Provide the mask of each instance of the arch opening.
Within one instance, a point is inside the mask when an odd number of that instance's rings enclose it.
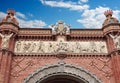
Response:
[[[94,75],[96,74],[93,74],[83,68],[75,66],[70,64],[66,64],[66,63],[61,62],[57,64],[54,64],[42,67],[43,68],[40,68],[34,72],[34,73],[30,75],[25,79],[23,83],[73,83],[71,82],[76,83],[103,83]]]
[[[37,83],[86,83],[86,82],[82,80],[72,76],[68,75],[54,75],[45,79],[40,82]]]

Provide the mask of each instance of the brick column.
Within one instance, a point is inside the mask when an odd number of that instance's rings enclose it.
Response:
[[[0,52],[0,83],[9,83],[10,79],[8,78],[10,78],[10,74],[11,70],[10,72],[11,68],[12,56],[14,55],[13,52],[14,40],[13,42],[14,39],[12,34],[12,37],[10,38],[8,42],[8,46],[5,48],[4,49],[1,45]],[[1,40],[2,42],[2,39]]]
[[[12,55],[13,53],[7,49],[1,49],[0,52],[1,61],[0,62],[0,83],[9,83],[10,71],[10,67],[11,63],[12,59],[11,61],[12,57]]]
[[[120,49],[116,48],[112,38],[111,37],[107,37],[107,41],[108,39],[107,43],[109,50],[109,51],[111,58],[111,62],[113,73],[115,79],[115,83],[120,83]]]
[[[118,51],[116,51],[111,54],[112,66],[115,79],[116,83],[120,83],[120,56]]]
[[[114,77],[115,79],[115,83],[120,83],[120,49],[116,47],[114,43],[115,43],[114,40],[110,35],[111,34],[113,34],[113,33],[117,35],[117,33],[120,33],[116,31],[117,32],[111,32],[106,35],[105,34],[107,46],[109,54],[111,57],[111,64],[113,72]],[[120,36],[119,34],[118,36]],[[114,36],[115,36],[116,35],[114,35]]]
[[[18,33],[19,28],[18,24],[19,24],[17,20],[14,16],[15,12],[15,10],[9,9],[8,8],[6,17],[2,19],[2,22],[0,22],[0,83],[9,83],[10,79],[9,80],[10,76],[10,72],[11,68],[12,57],[14,54],[13,55],[14,50],[15,38]],[[7,20],[11,19],[10,20],[10,21]]]

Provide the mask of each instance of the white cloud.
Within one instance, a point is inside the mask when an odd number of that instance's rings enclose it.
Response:
[[[106,17],[104,16],[104,12],[110,8],[107,7],[99,7],[95,9],[85,10],[82,15],[82,18],[81,18],[76,21],[80,23],[86,28],[101,28],[102,27],[102,23],[103,23]],[[113,13],[114,11],[113,17],[120,19],[119,18],[120,11],[119,10],[114,10]]]
[[[100,28],[102,27],[102,23],[103,23],[106,17],[104,16],[104,12],[109,9],[111,8],[107,7],[98,7],[94,9],[89,9],[89,5],[88,4],[84,4],[86,3],[90,0],[78,0],[78,2],[74,2],[70,1],[65,2],[64,0],[40,0],[42,4],[47,5],[53,7],[57,7],[70,9],[71,10],[82,11],[82,13],[81,11],[82,15],[81,17],[83,18],[78,19],[77,22],[78,22],[84,26],[84,28]],[[120,11],[118,10],[113,10],[114,13],[113,16],[114,17],[118,19],[120,19],[120,18],[119,14],[120,16]]]
[[[120,20],[120,10],[114,10],[113,13],[113,17],[118,18],[116,19]]]
[[[89,5],[85,4],[79,4],[75,2],[68,1],[66,2],[62,1],[58,1],[48,0],[49,1],[45,0],[40,0],[42,4],[47,5],[53,7],[67,8],[71,10],[76,10],[81,11],[85,10],[89,8]]]
[[[25,14],[18,12],[17,12],[15,16],[17,19],[19,23],[19,26],[23,28],[42,28],[47,25],[46,24],[46,23],[41,20],[33,19],[35,20],[26,20],[26,18],[27,18]],[[3,12],[0,12],[0,22],[7,14]]]
[[[2,12],[0,12],[0,22],[6,15],[6,13]]]
[[[18,19],[18,20],[20,24],[19,25],[20,27],[29,28],[42,28],[47,25],[46,24],[46,23],[41,20],[30,20],[26,21],[21,19]]]
[[[33,17],[33,14],[29,13],[28,12],[28,16]]]
[[[21,18],[25,19],[26,17],[23,13],[17,12],[16,11],[16,16]]]
[[[79,2],[83,2],[84,3],[88,2],[88,0],[79,0]]]

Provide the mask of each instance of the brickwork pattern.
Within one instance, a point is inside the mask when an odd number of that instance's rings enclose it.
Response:
[[[13,57],[12,64],[11,75],[11,79],[10,83],[22,83],[24,79],[35,71],[41,67],[45,67],[43,66],[50,64],[54,64],[59,63],[57,62],[61,60],[55,57],[39,57],[35,56],[37,57],[29,56],[15,56],[17,57]],[[84,68],[94,74],[104,83],[115,83],[114,80],[113,74],[111,66],[111,59],[108,57],[68,57],[63,60],[64,61],[67,63],[79,66]]]

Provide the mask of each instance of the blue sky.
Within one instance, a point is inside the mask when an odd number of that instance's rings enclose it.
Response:
[[[71,28],[101,28],[102,26],[102,24],[105,18],[104,14],[104,10],[105,11],[109,9],[112,9],[114,13],[113,16],[120,20],[120,0],[6,0],[0,0],[0,20],[4,17],[6,16],[6,10],[10,8],[14,9],[16,12],[16,18],[17,18],[19,22],[19,25],[22,29],[22,27],[27,28],[47,28],[52,24],[56,24],[57,21],[60,20],[64,21],[66,24],[70,24],[71,26]]]

